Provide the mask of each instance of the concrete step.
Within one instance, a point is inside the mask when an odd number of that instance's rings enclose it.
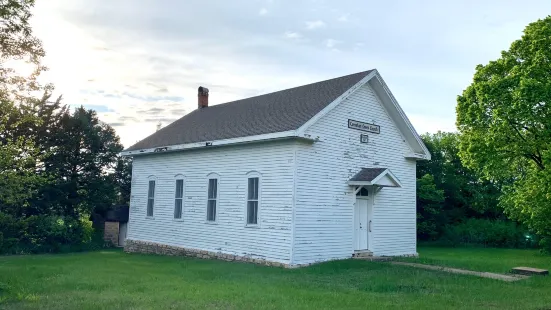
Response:
[[[392,259],[392,257],[380,256],[370,256],[368,257],[354,257],[354,259],[370,261],[385,262],[391,261]]]
[[[535,268],[529,267],[514,267],[516,268],[512,268],[512,273],[526,275],[547,275],[549,274],[549,270]]]
[[[357,251],[359,252],[354,252],[352,256],[354,258],[361,258],[372,257],[373,255],[374,254],[370,251]]]

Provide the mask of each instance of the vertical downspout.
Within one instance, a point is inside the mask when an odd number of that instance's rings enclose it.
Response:
[[[133,214],[132,210],[135,203],[133,197],[133,193],[135,189],[136,180],[135,167],[135,158],[133,155],[132,160],[131,183],[130,193],[129,202],[129,215],[127,225],[127,229],[126,233],[127,239],[131,234],[132,230],[130,229],[131,227],[130,223],[131,223],[132,214]]]
[[[296,209],[296,198],[297,176],[297,144],[295,144],[294,147],[293,173],[293,192],[292,197],[293,195],[292,212],[292,218],[291,237],[290,260],[290,266],[294,265],[295,261],[294,257],[295,251],[295,239],[296,221],[295,217]]]

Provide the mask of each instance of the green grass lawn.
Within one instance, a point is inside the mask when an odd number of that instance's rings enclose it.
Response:
[[[352,260],[331,262],[294,270],[259,266],[250,264],[173,257],[127,254],[120,251],[101,251],[75,254],[0,257],[0,308],[13,309],[110,309],[117,308],[150,309],[156,308],[209,309],[384,309],[388,308],[413,309],[551,309],[551,277],[536,277],[512,283],[483,278],[443,273],[381,263]],[[517,265],[551,268],[551,257],[527,250],[421,248],[422,261],[439,262],[452,266],[500,272]]]
[[[420,256],[419,259],[410,259],[404,260],[420,263],[447,266],[487,272],[505,273],[510,272],[511,268],[521,266],[533,267],[551,270],[551,256],[542,254],[538,251],[534,250],[502,249],[469,247],[471,248],[453,248],[455,249],[436,247],[430,247],[426,246],[418,248]]]

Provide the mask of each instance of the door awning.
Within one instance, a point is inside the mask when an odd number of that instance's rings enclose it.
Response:
[[[348,185],[353,186],[368,186],[391,187],[402,187],[401,183],[395,175],[387,168],[363,168],[348,181]]]

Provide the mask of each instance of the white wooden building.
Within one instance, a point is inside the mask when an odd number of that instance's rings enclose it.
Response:
[[[126,250],[186,255],[209,256],[257,262],[273,262],[287,266],[295,266],[329,260],[350,258],[356,253],[368,252],[378,256],[416,255],[416,160],[430,160],[429,152],[377,71],[372,70],[224,104],[208,106],[208,89],[199,87],[199,108],[124,151],[123,155],[133,157],[132,186]]]

